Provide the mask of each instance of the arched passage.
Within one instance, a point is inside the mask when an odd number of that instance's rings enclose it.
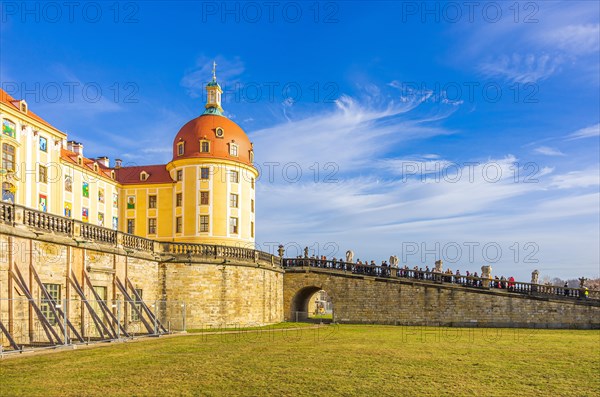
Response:
[[[325,320],[329,320],[333,318],[333,308],[331,304],[331,298],[329,298],[329,302],[321,302],[319,297],[324,291],[321,287],[315,286],[306,286],[297,291],[295,295],[292,298],[290,304],[290,315],[289,319],[293,321],[306,321],[315,320],[320,321]],[[322,295],[328,296],[328,294],[326,293]]]

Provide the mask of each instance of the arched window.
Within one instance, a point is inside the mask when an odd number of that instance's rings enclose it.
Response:
[[[177,150],[178,156],[182,156],[184,153],[185,146],[185,142],[179,142],[177,145]]]

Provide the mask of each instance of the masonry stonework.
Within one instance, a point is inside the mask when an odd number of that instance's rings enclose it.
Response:
[[[312,293],[322,289],[328,293],[333,303],[333,321],[343,323],[450,326],[564,328],[600,329],[600,306],[597,301],[566,300],[544,297],[525,296],[496,290],[480,290],[466,289],[458,285],[432,285],[428,283],[402,279],[383,279],[350,274],[334,274],[316,269],[306,270],[287,270],[284,280],[284,310],[286,320],[293,320],[296,312],[305,312]]]

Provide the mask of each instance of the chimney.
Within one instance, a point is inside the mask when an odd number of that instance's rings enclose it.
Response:
[[[122,160],[120,159],[115,159],[115,168],[121,168],[122,164]]]
[[[67,149],[76,153],[82,156],[83,156],[83,144],[79,142],[73,141],[68,141],[67,144]]]
[[[107,156],[103,156],[98,158],[97,157],[97,162],[107,168],[109,167],[109,158]]]

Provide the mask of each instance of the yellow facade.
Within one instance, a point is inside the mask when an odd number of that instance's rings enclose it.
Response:
[[[209,102],[205,113],[198,118],[202,123],[207,121],[220,126],[215,129],[199,127],[174,144],[174,158],[166,165],[121,167],[120,161],[110,168],[107,158],[90,159],[83,156],[83,145],[67,140],[67,136],[28,110],[26,102],[15,100],[2,90],[0,104],[0,117],[3,129],[0,135],[0,145],[3,149],[2,178],[3,200],[41,211],[156,240],[241,246],[254,248],[255,218],[254,214],[256,169],[253,165],[253,149],[240,127],[221,114],[220,88],[215,80],[207,86]],[[188,145],[191,155],[176,152],[182,144]],[[197,151],[189,148],[207,142]],[[196,139],[198,134],[204,134],[202,139]]]

